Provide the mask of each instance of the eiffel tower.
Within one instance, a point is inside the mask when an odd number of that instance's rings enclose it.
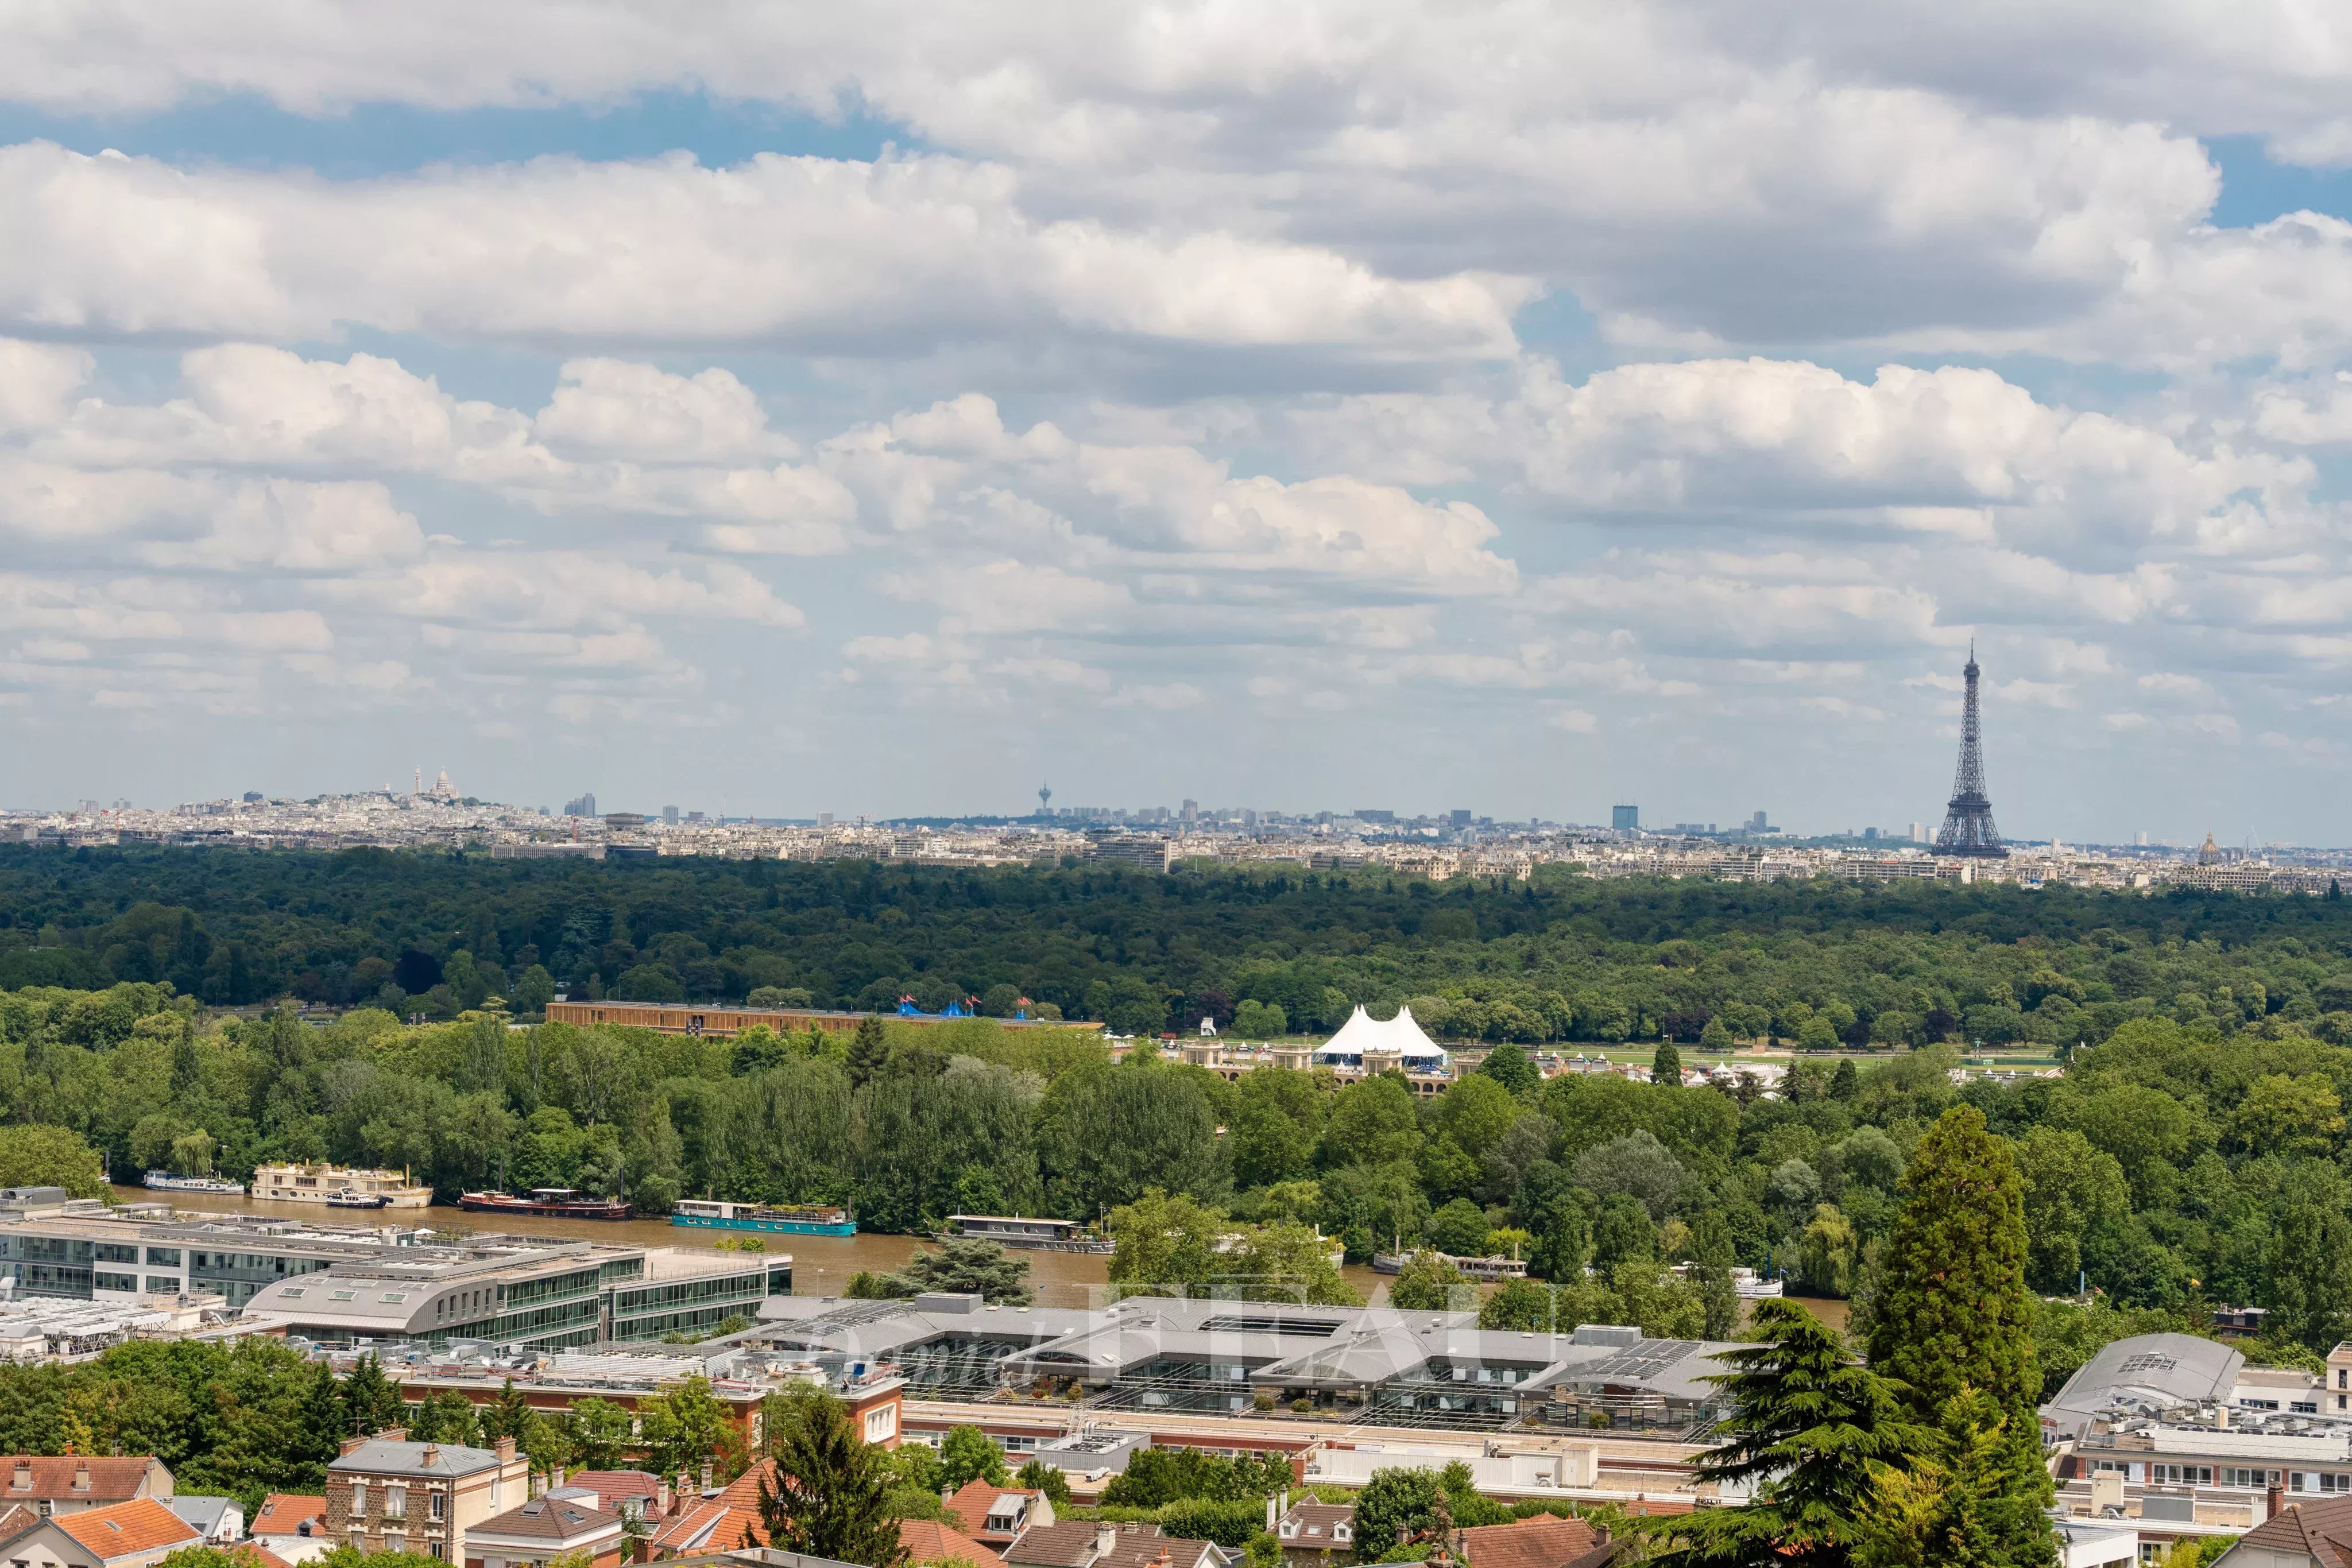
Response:
[[[1979,689],[1979,667],[1975,659],[1972,641],[1964,674],[1966,682],[1961,743],[1953,794],[1934,848],[1935,854],[1979,858],[2004,858],[2009,854],[1994,823],[1983,778]]]

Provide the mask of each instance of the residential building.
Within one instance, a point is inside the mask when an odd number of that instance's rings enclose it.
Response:
[[[642,1469],[557,1472],[555,1484],[593,1493],[597,1508],[627,1520],[652,1521],[667,1516],[672,1507],[672,1491],[667,1479]]]
[[[631,1550],[624,1518],[598,1508],[593,1491],[563,1486],[466,1529],[463,1556],[467,1568],[540,1568],[556,1557],[583,1558],[590,1568],[617,1568]]]
[[[0,1457],[0,1469],[6,1476],[5,1490],[0,1490],[0,1509],[24,1505],[39,1517],[62,1516],[136,1500],[171,1500],[174,1494],[173,1478],[168,1468],[153,1457],[57,1457],[17,1455]]]
[[[995,1551],[950,1526],[930,1521],[908,1519],[900,1521],[899,1531],[906,1561],[910,1563],[939,1563],[960,1560],[982,1568],[997,1559]]]
[[[299,1564],[323,1555],[336,1542],[327,1532],[327,1500],[324,1495],[268,1493],[251,1521],[250,1534],[252,1541],[289,1564]]]
[[[1172,864],[1176,851],[1175,841],[1155,835],[1135,834],[1088,835],[1082,858],[1087,865],[1121,865],[1156,873],[1165,873]]]
[[[196,1529],[207,1545],[228,1545],[240,1540],[247,1534],[244,1506],[235,1499],[226,1497],[175,1495],[165,1503],[176,1515]]]
[[[2251,1530],[2213,1562],[2213,1568],[2352,1568],[2352,1498],[2335,1498],[2290,1505]]]
[[[156,1498],[142,1498],[45,1518],[21,1507],[10,1507],[0,1525],[0,1559],[29,1568],[148,1568],[173,1552],[203,1543],[199,1531]]]
[[[467,1531],[526,1500],[529,1488],[528,1461],[519,1455],[512,1438],[499,1438],[494,1449],[406,1441],[404,1430],[396,1428],[374,1437],[346,1439],[341,1456],[327,1467],[328,1535],[363,1552],[411,1552],[457,1562]]]
[[[1231,1560],[1213,1542],[1168,1536],[1157,1525],[1076,1521],[1035,1525],[1013,1542],[1003,1552],[1003,1561],[1013,1568],[1226,1568]]]
[[[1610,1532],[1581,1519],[1541,1514],[1507,1523],[1463,1529],[1457,1532],[1457,1553],[1468,1568],[1604,1568],[1617,1554],[1622,1543],[1612,1542]]]
[[[1354,1556],[1353,1521],[1355,1510],[1353,1502],[1330,1504],[1310,1499],[1278,1507],[1275,1499],[1268,1499],[1268,1525],[1278,1541],[1285,1561],[1297,1568],[1313,1568]]]
[[[984,1480],[974,1479],[946,1500],[946,1511],[959,1521],[964,1532],[986,1544],[992,1554],[1000,1553],[1027,1530],[1057,1522],[1051,1501],[1045,1492],[1003,1489]]]

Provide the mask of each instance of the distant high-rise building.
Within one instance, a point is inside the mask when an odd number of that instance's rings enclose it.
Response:
[[[1936,840],[1935,853],[1974,858],[2006,858],[2008,852],[1995,826],[1985,786],[1982,763],[1979,686],[1980,672],[1971,643],[1969,659],[1964,668],[1965,691],[1960,748],[1953,792],[1945,822]]]
[[[1396,819],[1394,810],[1357,808],[1352,810],[1351,815],[1360,821],[1383,824],[1394,822]]]
[[[1188,824],[1197,822],[1199,816],[1199,810],[1196,800],[1185,798],[1181,804],[1180,816],[1181,821]]]
[[[2149,832],[2141,830],[2136,836],[2136,844],[2140,847],[2146,847],[2149,845],[2150,840]]]
[[[662,810],[662,816],[665,825],[675,826],[680,821],[680,809],[675,805],[665,805]]]
[[[1929,836],[1926,824],[1916,821],[1909,823],[1908,836],[1914,842],[1927,842]]]
[[[1752,832],[1767,832],[1774,831],[1769,824],[1767,811],[1759,810],[1755,812],[1744,825],[1746,831]]]
[[[265,798],[262,792],[254,790],[245,791],[242,797],[243,801],[247,803],[260,803]],[[96,801],[86,803],[93,811],[96,808]]]
[[[564,808],[564,814],[569,817],[593,818],[599,815],[596,799],[592,792],[584,792],[582,796],[567,802]]]
[[[1039,816],[1044,817],[1051,815],[1050,802],[1053,793],[1049,785],[1042,784],[1037,792],[1039,802]]]
[[[828,828],[833,825],[835,819],[834,814],[830,812],[819,812],[817,819],[817,825],[821,828]]]
[[[1620,805],[1612,806],[1612,827],[1613,831],[1624,832],[1639,831],[1639,805]]]
[[[1458,829],[1469,826],[1473,820],[1472,810],[1468,809],[1454,809],[1449,812],[1452,826]]]

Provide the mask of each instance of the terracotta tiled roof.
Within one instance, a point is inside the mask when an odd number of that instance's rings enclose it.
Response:
[[[974,1479],[946,1500],[946,1510],[959,1521],[963,1531],[975,1534],[984,1529],[986,1517],[1003,1490],[983,1479]]]
[[[291,1564],[277,1554],[252,1542],[231,1544],[226,1550],[232,1558],[250,1568],[292,1568]]]
[[[678,1512],[656,1530],[649,1544],[653,1556],[663,1557],[734,1551],[745,1545],[748,1527],[756,1522],[756,1513],[731,1508],[719,1500],[696,1500],[686,1504]]]
[[[270,1493],[265,1499],[251,1523],[248,1532],[254,1535],[292,1535],[299,1532],[299,1526],[306,1521],[313,1522],[313,1534],[323,1530],[328,1500],[321,1495]]]
[[[961,1531],[935,1521],[902,1520],[898,1527],[908,1563],[918,1564],[931,1563],[958,1559],[975,1564],[975,1568],[992,1568],[998,1558],[993,1550]]]
[[[0,1500],[19,1501],[27,1499],[74,1500],[100,1503],[122,1501],[137,1497],[147,1481],[152,1459],[148,1458],[16,1456],[0,1456]],[[78,1477],[85,1484],[76,1486]]]
[[[623,1522],[618,1516],[601,1511],[585,1500],[551,1497],[533,1500],[467,1529],[468,1540],[476,1533],[504,1537],[527,1538],[562,1542],[618,1530]]]
[[[201,1533],[157,1500],[145,1498],[57,1516],[51,1521],[88,1550],[105,1560],[165,1548],[201,1543]]]
[[[764,1479],[772,1492],[774,1486],[775,1460],[767,1458],[751,1467],[721,1491],[717,1499],[731,1507],[746,1510],[756,1519],[759,1507],[759,1484]]]
[[[1615,1552],[1605,1531],[1598,1531],[1585,1521],[1541,1514],[1510,1523],[1465,1529],[1460,1531],[1461,1554],[1470,1568],[1587,1568],[1587,1564],[1604,1563]]]
[[[42,1519],[34,1506],[27,1504],[0,1504],[0,1542],[4,1542],[40,1523]]]
[[[2338,1499],[2293,1504],[2241,1538],[2239,1547],[2261,1549],[2275,1554],[2302,1554],[2323,1568],[2352,1568],[2352,1499]]]
[[[306,1493],[272,1493],[261,1500],[261,1511],[254,1515],[254,1535],[289,1535],[303,1519],[323,1519],[327,1514],[327,1500]]]

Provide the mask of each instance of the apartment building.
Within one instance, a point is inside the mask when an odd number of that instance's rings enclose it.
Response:
[[[494,1449],[406,1441],[404,1429],[395,1428],[373,1437],[346,1439],[339,1458],[328,1465],[326,1534],[331,1542],[349,1544],[362,1552],[407,1552],[459,1563],[467,1531],[528,1500],[529,1462],[519,1455],[512,1438],[499,1438]]]

